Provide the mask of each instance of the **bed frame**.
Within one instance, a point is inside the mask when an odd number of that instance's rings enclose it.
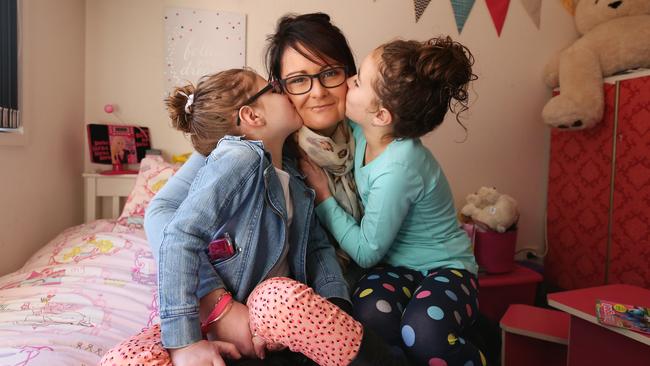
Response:
[[[101,218],[117,218],[120,214],[124,202],[134,187],[137,175],[133,174],[115,175],[106,175],[95,173],[84,173],[84,219],[86,223]],[[105,206],[108,201],[110,204],[110,208]],[[109,217],[105,217],[108,213]]]

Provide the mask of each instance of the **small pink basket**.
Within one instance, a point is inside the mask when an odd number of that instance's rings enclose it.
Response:
[[[514,259],[517,236],[517,230],[512,230],[501,233],[493,231],[487,231],[473,224],[463,224],[463,227],[469,236],[473,244],[475,257],[479,267],[489,273],[504,273],[512,271],[515,265]]]

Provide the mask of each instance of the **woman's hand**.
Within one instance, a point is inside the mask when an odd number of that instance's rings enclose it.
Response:
[[[225,366],[224,356],[231,359],[238,359],[242,356],[233,344],[227,342],[202,340],[191,345],[181,348],[168,350],[173,366]]]
[[[247,306],[233,300],[230,310],[219,320],[209,325],[208,330],[208,339],[213,340],[217,340],[232,343],[243,356],[250,358],[262,358],[264,354],[256,351],[253,344],[249,324],[249,314]]]
[[[329,189],[327,177],[323,169],[315,163],[307,156],[303,155],[299,162],[301,170],[306,177],[307,184],[313,189],[315,190],[316,194],[315,203],[319,204],[331,196],[331,193]]]

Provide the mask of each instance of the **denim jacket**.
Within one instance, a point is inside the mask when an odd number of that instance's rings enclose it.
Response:
[[[198,314],[200,293],[207,294],[209,287],[229,289],[237,301],[244,302],[255,286],[266,278],[285,250],[293,278],[310,286],[323,297],[336,297],[349,300],[348,288],[335,257],[334,250],[316,219],[313,210],[314,192],[303,183],[301,176],[286,159],[283,167],[290,175],[290,188],[294,209],[292,224],[288,231],[284,193],[269,156],[260,142],[245,140],[239,137],[228,136],[220,141],[217,147],[206,159],[192,183],[188,193],[163,231],[159,254],[159,298],[163,346],[170,348],[179,348],[202,340]],[[236,249],[233,257],[210,264],[206,252],[207,243],[223,236],[227,233],[231,238]],[[203,275],[211,277],[209,285]],[[170,195],[172,186],[165,193]]]

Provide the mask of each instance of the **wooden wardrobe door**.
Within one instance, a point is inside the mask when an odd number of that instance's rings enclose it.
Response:
[[[608,283],[623,283],[650,288],[650,76],[625,80],[620,83],[618,130],[616,148],[616,161],[612,239],[611,243],[608,279]]]
[[[549,172],[549,182],[547,200],[547,228],[548,254],[545,260],[545,276],[550,283],[565,289],[571,289],[602,285],[605,281],[605,269],[608,232],[608,219],[610,203],[610,185],[611,181],[615,85],[605,83],[605,109],[603,121],[593,128],[580,131],[565,131],[554,129],[551,133]]]

